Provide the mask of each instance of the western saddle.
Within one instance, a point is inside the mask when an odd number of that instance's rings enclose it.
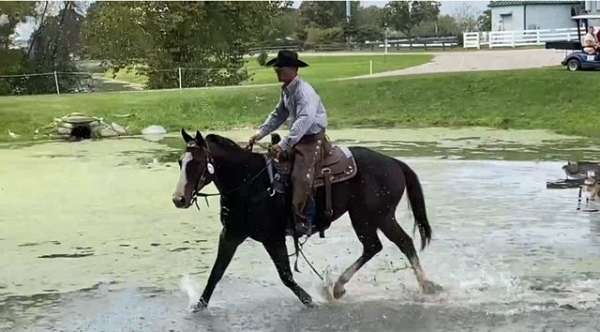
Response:
[[[325,155],[321,161],[317,166],[315,178],[313,185],[314,189],[324,186],[325,200],[324,204],[325,208],[324,212],[325,222],[328,226],[333,216],[332,197],[332,184],[342,182],[351,179],[356,175],[358,170],[356,162],[350,150],[346,147],[326,144],[329,146],[325,151]],[[273,166],[277,174],[273,176],[273,171],[270,171],[270,175],[275,182],[279,181],[288,182],[291,171],[291,161],[275,162]],[[279,135],[273,134],[271,140],[271,144],[277,144],[280,139]],[[284,184],[280,184],[274,183],[274,188],[288,188],[290,183]],[[321,229],[321,237],[323,233]],[[283,189],[279,192],[285,191]]]

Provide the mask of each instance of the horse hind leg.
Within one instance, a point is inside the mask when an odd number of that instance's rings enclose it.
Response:
[[[432,294],[443,289],[442,287],[427,279],[426,275],[420,264],[420,262],[412,240],[408,234],[407,235],[397,222],[392,214],[391,216],[386,218],[385,221],[380,224],[379,228],[389,240],[396,244],[401,251],[405,254],[408,259],[415,274],[417,280],[423,292],[427,294]]]
[[[378,253],[382,250],[382,245],[377,235],[377,228],[368,224],[368,218],[364,218],[358,219],[350,213],[353,227],[359,239],[363,246],[363,253],[354,263],[345,270],[335,283],[333,291],[334,298],[338,299],[345,294],[345,290],[344,286],[353,276],[359,269]]]

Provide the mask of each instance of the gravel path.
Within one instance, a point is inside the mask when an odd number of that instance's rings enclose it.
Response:
[[[371,75],[366,75],[347,78],[345,79],[368,78],[420,74],[447,72],[480,71],[535,68],[559,65],[565,55],[564,51],[540,49],[528,49],[526,50],[493,50],[458,52],[432,53],[434,56],[432,62],[408,68],[378,73]]]

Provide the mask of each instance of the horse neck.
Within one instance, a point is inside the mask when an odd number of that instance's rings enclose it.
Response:
[[[227,192],[239,187],[257,175],[265,165],[264,159],[260,154],[245,152],[233,151],[227,151],[217,146],[209,146],[215,166],[215,184],[221,193]]]

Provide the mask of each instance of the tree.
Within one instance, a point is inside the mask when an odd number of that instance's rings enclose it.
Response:
[[[71,1],[53,2],[46,1],[37,3],[31,2],[0,2],[0,17],[6,17],[5,22],[0,28],[0,56],[3,60],[0,69],[0,74],[12,74],[35,73],[57,71],[77,71],[71,58],[79,52],[79,36],[81,23],[83,19],[83,7],[81,3]],[[16,78],[4,82],[2,92],[7,93],[39,93],[52,92],[56,89],[54,81],[45,76],[30,76]],[[33,17],[36,27],[25,49],[14,49],[15,45],[11,45],[10,37],[19,22],[24,22],[27,17]],[[64,76],[59,81],[61,90],[69,89],[78,82],[75,76]]]
[[[356,41],[361,42],[379,40],[383,38],[383,32],[382,25],[384,18],[384,9],[376,6],[370,6],[368,7],[359,7],[352,17],[356,20],[356,33],[354,37]]]
[[[24,22],[27,16],[31,16],[34,10],[35,4],[34,2],[8,1],[0,1],[0,49],[8,49],[11,45],[11,41],[10,37],[14,32],[16,25],[20,22]]]
[[[439,14],[439,9],[440,3],[435,1],[395,1],[387,3],[384,9],[384,24],[393,28],[403,33],[407,38],[412,39],[413,35],[413,29],[422,22],[429,20],[435,20]]]
[[[299,24],[297,34],[298,38],[303,41],[307,41],[309,38],[308,32],[311,31],[311,36],[317,35],[324,36],[330,35],[335,37],[339,36],[337,32],[333,33],[331,29],[341,29],[342,35],[348,38],[356,34],[357,30],[357,25],[353,14],[351,22],[347,22],[346,15],[346,1],[303,1],[299,8]],[[359,6],[359,1],[351,1],[351,13],[357,13]],[[338,40],[324,40],[321,42],[330,42]],[[325,31],[320,32],[314,29],[320,29]]]
[[[447,15],[443,15],[438,18],[437,22],[438,36],[451,36],[460,34],[462,32],[459,26],[456,21],[452,16]]]
[[[413,34],[420,36],[450,36],[457,35],[461,33],[461,29],[458,25],[454,17],[447,15],[441,15],[434,21],[429,20],[423,22],[413,29]]]
[[[178,83],[177,67],[194,68],[183,72],[183,81],[189,86],[238,84],[249,76],[244,69],[244,56],[251,45],[259,40],[263,29],[286,3],[280,2],[208,2],[96,2],[90,10],[84,30],[84,41],[88,55],[93,58],[105,60],[117,70],[133,64],[145,64],[139,68],[149,77],[148,85],[152,88],[176,87]]]
[[[299,17],[301,25],[305,28],[319,28],[323,29],[336,27],[341,25],[346,19],[345,2],[341,1],[303,1],[299,8]]]
[[[454,15],[453,15],[457,23],[461,29],[461,32],[468,32],[475,31],[478,27],[477,14],[477,10],[471,5],[467,3],[464,3],[456,9]]]
[[[479,31],[491,31],[492,27],[491,10],[492,9],[486,9],[479,17],[477,20]]]
[[[360,7],[354,12],[352,16],[356,19],[357,26],[381,26],[384,18],[384,9],[376,6],[370,6],[368,7]]]
[[[275,12],[273,16],[269,20],[269,22],[265,25],[261,34],[260,41],[272,46],[274,42],[278,45],[282,45],[281,43],[290,38],[294,39],[298,26],[298,10],[294,8],[288,7],[291,5],[286,3],[280,10]]]
[[[355,41],[360,42],[370,41],[374,41],[383,39],[383,32],[381,28],[379,27],[370,26],[364,25],[366,26],[360,26],[357,30]]]

